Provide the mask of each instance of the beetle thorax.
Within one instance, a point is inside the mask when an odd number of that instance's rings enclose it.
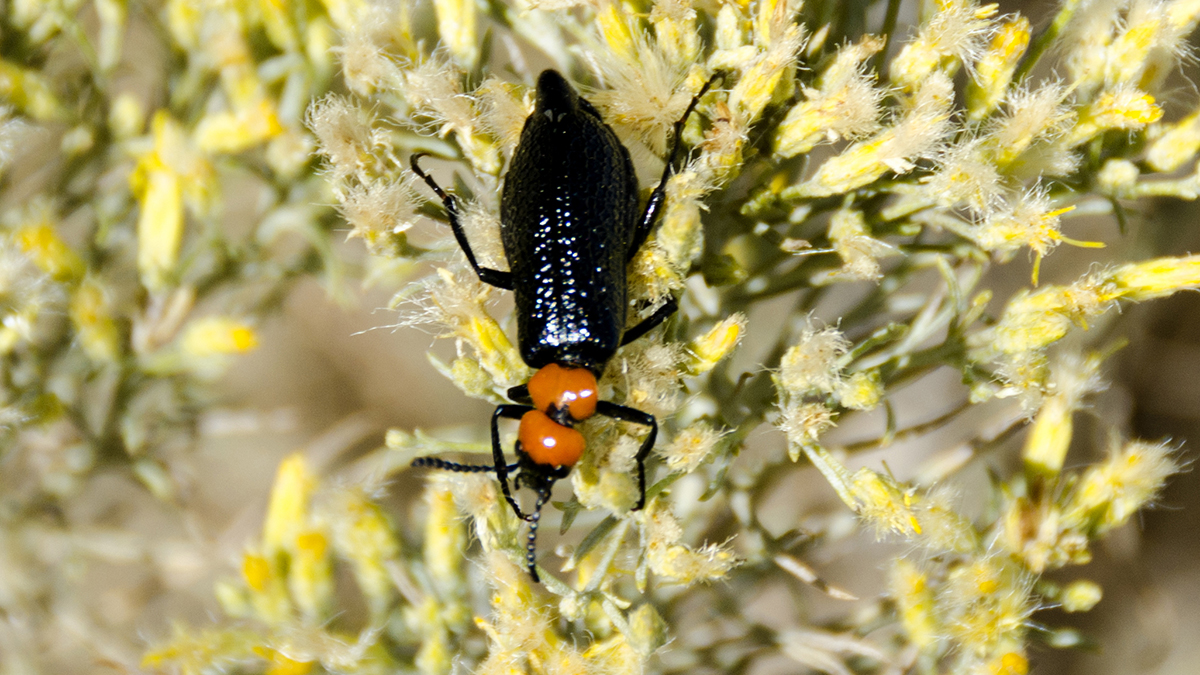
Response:
[[[596,377],[587,369],[552,363],[539,369],[528,383],[528,389],[535,408],[561,424],[570,426],[595,414],[598,397],[598,388]]]

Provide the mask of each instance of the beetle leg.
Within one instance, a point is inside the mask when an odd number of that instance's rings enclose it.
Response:
[[[665,202],[665,187],[669,179],[674,173],[674,166],[682,144],[682,132],[688,118],[701,99],[718,79],[724,79],[720,73],[712,76],[692,99],[681,118],[674,123],[672,146],[658,184],[651,193],[631,242],[628,258],[632,259],[650,233]]]
[[[511,272],[482,267],[479,265],[459,220],[459,214],[456,196],[445,192],[430,175],[420,168],[418,161],[428,153],[415,153],[410,158],[410,164],[413,172],[419,177],[432,189],[442,202],[447,212],[453,234],[471,266],[484,283],[506,290],[513,290]]]
[[[534,409],[530,406],[505,404],[497,407],[492,417],[491,424],[491,433],[493,456],[496,474],[501,486],[503,495],[514,511],[518,518],[525,520],[526,516],[522,512],[509,487],[508,478],[509,465],[506,464],[500,439],[498,422],[501,417],[518,420],[527,412]]]
[[[508,399],[515,402],[528,405],[532,403],[527,384],[513,386],[507,390],[506,394]]]
[[[641,337],[662,323],[678,310],[678,303],[673,297],[669,297],[666,302],[662,305],[652,314],[624,333],[621,343],[623,347]]]
[[[658,430],[657,422],[654,416],[636,409],[606,401],[599,401],[596,411],[600,415],[619,420],[649,427],[650,430],[639,449],[636,458],[638,469],[639,499],[632,511],[640,510],[645,506],[646,494],[645,462],[656,441]]]

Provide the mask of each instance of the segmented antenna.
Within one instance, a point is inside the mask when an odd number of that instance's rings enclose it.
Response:
[[[536,542],[541,510],[544,504],[549,500],[549,490],[539,490],[533,513],[529,514],[526,519],[529,524],[529,530],[527,535],[526,558],[528,570],[534,582],[539,584],[540,580],[536,568]]]
[[[433,457],[421,457],[414,460],[411,465],[413,467],[428,467],[455,472],[472,473],[497,472],[496,466],[492,465],[469,465],[452,462]],[[512,471],[518,468],[518,464],[514,464],[507,466],[507,470]]]

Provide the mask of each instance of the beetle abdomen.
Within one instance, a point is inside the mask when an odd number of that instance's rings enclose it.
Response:
[[[528,365],[538,368],[551,362],[572,363],[598,372],[620,345],[626,317],[626,264],[638,214],[636,176],[627,151],[588,101],[580,98],[558,72],[546,71],[538,78],[536,109],[527,120],[506,177],[501,200],[502,240],[513,277],[520,352]]]

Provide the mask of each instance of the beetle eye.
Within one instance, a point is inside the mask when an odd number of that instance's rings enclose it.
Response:
[[[552,363],[541,368],[529,381],[528,390],[536,409],[548,413],[553,408],[561,409],[565,408],[575,421],[581,421],[590,417],[595,413],[598,396],[598,386],[594,376],[588,369],[567,367]]]
[[[524,451],[535,463],[556,466],[573,466],[581,457],[585,447],[585,440],[581,433],[573,429],[558,424],[538,409],[525,413],[521,418],[518,433],[518,439]]]

